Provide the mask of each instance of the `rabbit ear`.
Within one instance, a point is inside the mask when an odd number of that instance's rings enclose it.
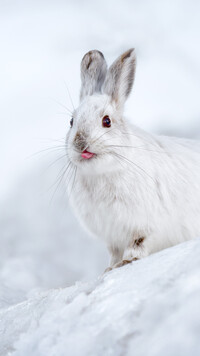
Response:
[[[134,79],[135,73],[136,62],[136,58],[134,49],[130,49],[124,53],[112,64],[107,73],[105,81],[103,87],[103,92],[109,95],[116,103],[118,108],[122,109],[125,102],[127,98],[131,91]]]
[[[105,59],[103,55],[100,51],[96,50],[92,50],[85,54],[81,62],[81,80],[82,82],[80,94],[80,100],[82,100],[85,96],[90,95],[91,95],[95,92],[101,92],[101,88],[106,76],[107,70],[107,65]]]

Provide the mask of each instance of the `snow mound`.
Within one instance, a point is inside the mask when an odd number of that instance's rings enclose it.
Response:
[[[103,275],[93,282],[87,283],[79,282],[71,287],[51,290],[45,293],[37,294],[31,299],[1,311],[0,316],[0,332],[2,333],[0,347],[0,355],[31,356],[67,356],[105,355],[114,356],[128,355],[169,356],[188,356],[200,354],[200,343],[199,339],[200,325],[200,238],[160,252],[149,257]]]

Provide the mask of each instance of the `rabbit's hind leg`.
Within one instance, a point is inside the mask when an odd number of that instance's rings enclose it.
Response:
[[[135,236],[129,245],[125,250],[123,256],[123,260],[126,260],[132,262],[132,261],[140,259],[147,256],[148,254],[146,243],[146,237],[142,234],[138,236]]]

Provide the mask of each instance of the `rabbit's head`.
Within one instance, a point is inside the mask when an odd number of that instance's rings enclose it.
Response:
[[[114,146],[123,145],[127,142],[123,133],[126,127],[126,123],[123,119],[123,110],[124,104],[131,90],[134,79],[136,61],[134,49],[130,49],[123,54],[112,64],[108,70],[106,62],[102,53],[96,50],[86,53],[81,62],[81,79],[82,83],[80,95],[80,104],[74,112],[70,122],[71,127],[67,135],[67,145],[68,155],[71,162],[87,174],[103,173],[109,171],[114,171],[120,168],[120,163],[117,158]]]

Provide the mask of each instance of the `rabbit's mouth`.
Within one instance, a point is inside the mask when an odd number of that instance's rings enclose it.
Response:
[[[81,153],[81,157],[85,159],[90,159],[96,154],[91,152],[90,152],[86,150],[85,150]]]

